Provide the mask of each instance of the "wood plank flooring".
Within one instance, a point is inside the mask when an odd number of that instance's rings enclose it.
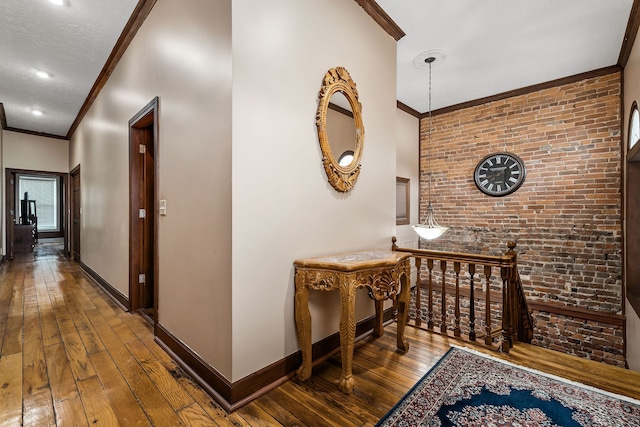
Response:
[[[402,355],[395,352],[395,324],[388,325],[384,336],[376,339],[370,336],[357,343],[354,357],[355,391],[349,396],[338,391],[337,384],[341,371],[339,353],[314,368],[313,376],[306,382],[291,380],[229,415],[185,374],[153,340],[151,328],[140,316],[124,312],[78,268],[78,264],[61,256],[58,250],[44,247],[35,252],[18,256],[0,270],[0,426],[86,426],[90,425],[131,426],[372,426],[421,378],[456,341],[412,327],[407,328],[406,335],[411,347],[408,353]],[[636,398],[640,397],[640,374],[580,359],[532,346],[519,344],[509,355],[493,354],[513,361]]]

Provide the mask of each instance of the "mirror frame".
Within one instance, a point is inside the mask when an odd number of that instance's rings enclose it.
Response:
[[[330,184],[339,192],[349,192],[355,184],[360,173],[362,152],[364,143],[364,128],[362,120],[362,107],[358,99],[358,91],[348,71],[343,67],[336,67],[331,69],[325,74],[322,86],[318,96],[319,100],[316,118],[316,124],[320,146],[323,156],[322,162]],[[327,124],[327,111],[331,96],[337,92],[341,92],[350,103],[354,121],[356,134],[356,141],[353,160],[348,166],[340,166],[331,150],[327,136],[326,128]]]

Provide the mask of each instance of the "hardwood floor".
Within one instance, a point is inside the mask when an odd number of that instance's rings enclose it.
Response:
[[[22,254],[0,270],[0,426],[84,426],[88,425],[155,426],[372,426],[429,370],[455,341],[411,327],[405,331],[411,347],[404,356],[395,352],[395,324],[388,325],[384,336],[376,339],[370,336],[357,343],[354,358],[355,392],[348,396],[337,390],[340,371],[339,353],[316,366],[312,377],[306,382],[291,380],[231,414],[227,414],[177,366],[153,340],[151,328],[140,316],[124,312],[78,268],[78,264],[61,256],[57,250],[42,248],[33,253]],[[640,374],[570,357],[536,347],[519,344],[509,355],[493,354],[523,364],[634,397],[640,397]]]

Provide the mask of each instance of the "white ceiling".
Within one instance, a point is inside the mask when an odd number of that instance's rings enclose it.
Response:
[[[417,69],[412,62],[420,53],[431,50],[443,50],[447,56],[440,64],[434,63],[432,70],[432,109],[437,109],[617,64],[633,0],[378,0],[376,1],[407,35],[398,41],[397,62],[397,96],[399,101],[421,113],[428,111],[428,68]]]
[[[66,0],[62,6],[57,6],[46,0],[0,0],[0,102],[4,107],[7,127],[62,136],[67,134],[90,90],[99,75],[123,29],[137,4],[137,0]],[[41,79],[34,74],[36,70],[46,71],[53,76],[48,79]],[[32,115],[33,108],[43,111],[43,116]]]
[[[376,0],[407,35],[398,41],[397,97],[399,101],[421,113],[428,111],[427,88],[429,68],[417,68],[413,62],[420,53],[430,50],[443,50],[447,57],[432,67],[432,108],[437,109],[552,80],[615,65],[618,59],[633,0]],[[55,6],[47,0],[1,0],[0,29],[0,101],[4,106],[7,127],[62,136],[67,134],[136,5],[138,0],[65,0],[64,6]],[[53,76],[45,81],[35,75],[36,70],[48,71]],[[32,115],[33,108],[43,110],[43,116]]]

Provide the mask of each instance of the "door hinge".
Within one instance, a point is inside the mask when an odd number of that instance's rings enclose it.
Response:
[[[145,284],[146,278],[145,274],[139,274],[138,279],[138,283],[141,284]]]
[[[146,145],[142,144],[140,144],[139,147],[139,153],[142,154],[146,153]]]
[[[146,209],[139,209],[139,218],[142,219],[146,218]]]

